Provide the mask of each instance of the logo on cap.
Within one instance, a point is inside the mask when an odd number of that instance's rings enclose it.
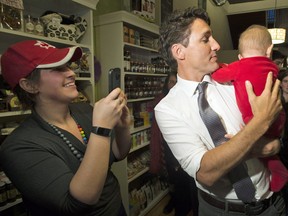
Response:
[[[56,47],[42,41],[38,41],[37,39],[37,44],[36,42],[35,46],[39,46],[39,47],[47,49],[51,48],[55,49]]]

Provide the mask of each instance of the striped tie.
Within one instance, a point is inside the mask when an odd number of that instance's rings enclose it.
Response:
[[[215,146],[215,147],[228,140],[223,136],[227,133],[218,115],[210,106],[205,96],[205,92],[207,88],[208,82],[203,82],[198,85],[198,89],[199,93],[198,100],[199,112],[202,119],[207,128]],[[255,194],[255,188],[249,176],[245,167],[244,163],[241,163],[228,173],[228,177],[230,180],[237,195],[237,197],[245,203],[249,203],[252,202]]]

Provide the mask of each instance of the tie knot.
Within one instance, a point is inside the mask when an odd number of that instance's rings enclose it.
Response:
[[[208,84],[209,83],[205,81],[198,84],[198,86],[199,94],[204,93],[206,90]]]

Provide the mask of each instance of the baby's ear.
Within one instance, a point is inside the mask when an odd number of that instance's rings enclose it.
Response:
[[[243,57],[241,54],[238,54],[238,58],[240,61]]]
[[[272,44],[267,48],[266,53],[266,57],[270,58],[272,54],[272,50],[274,45]]]
[[[21,78],[19,81],[19,84],[21,88],[27,92],[31,93],[32,94],[36,94],[38,92],[38,88],[34,85],[36,84],[32,84],[31,81],[30,81],[25,78]]]

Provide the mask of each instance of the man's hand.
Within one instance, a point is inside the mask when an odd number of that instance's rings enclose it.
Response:
[[[272,124],[276,117],[279,113],[281,111],[282,107],[279,88],[280,84],[280,80],[276,80],[273,86],[273,76],[272,72],[269,72],[268,76],[266,81],[265,88],[260,96],[256,96],[253,91],[253,87],[249,81],[246,81],[246,88],[249,100],[252,110],[254,117],[259,119],[263,121],[264,120],[268,125],[269,126]]]

